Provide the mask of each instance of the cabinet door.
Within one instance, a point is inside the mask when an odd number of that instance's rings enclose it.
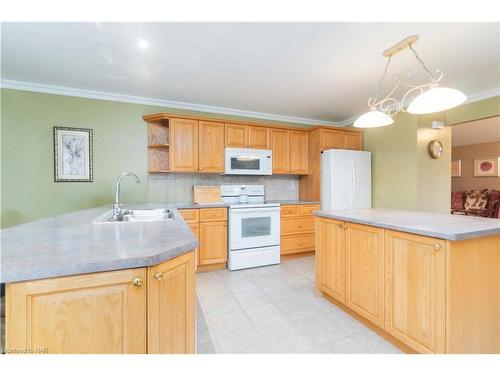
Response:
[[[272,155],[273,173],[280,174],[288,174],[290,170],[290,164],[289,159],[290,149],[289,145],[290,135],[290,131],[282,129],[271,129],[271,145]]]
[[[6,291],[6,347],[11,348],[46,348],[48,354],[89,354],[146,353],[146,268],[134,269],[55,278],[9,284]],[[134,279],[140,280],[139,285],[134,285]]]
[[[172,118],[169,123],[170,133],[170,170],[188,172],[198,171],[198,120]]]
[[[321,151],[334,148],[339,149],[343,148],[343,135],[341,131],[324,129],[321,129],[320,135],[320,139],[321,145],[320,147]]]
[[[346,305],[356,312],[380,327],[384,327],[384,240],[384,233],[383,229],[374,227],[347,223],[346,236],[346,253],[347,261],[346,276],[347,284],[346,293]]]
[[[224,123],[201,121],[199,123],[199,171],[209,173],[224,173]]]
[[[309,174],[309,133],[305,131],[295,131],[291,130],[290,133],[290,174]]]
[[[445,242],[437,239],[386,230],[385,246],[385,330],[420,353],[445,353]]]
[[[193,233],[199,242],[200,241],[199,230],[199,224],[188,224]],[[195,248],[195,268],[196,270],[199,265],[199,248]]]
[[[250,126],[248,130],[248,148],[265,149],[270,149],[270,129],[266,127],[256,126]]]
[[[191,354],[195,352],[195,295],[194,252],[190,252],[183,255],[155,266],[148,268],[148,353],[159,354]]]
[[[199,261],[199,265],[205,265],[221,263],[225,263],[227,260],[227,222],[204,222],[200,224],[200,238]]]
[[[244,148],[248,148],[248,126],[246,125],[231,124],[225,123],[225,147]]]
[[[345,281],[346,259],[345,236],[344,223],[340,221],[325,219],[316,219],[316,256],[317,288],[339,301],[345,304],[345,298],[346,286]]]
[[[347,149],[356,150],[361,150],[363,149],[362,142],[362,136],[361,134],[349,133],[344,133],[343,136],[343,148]]]

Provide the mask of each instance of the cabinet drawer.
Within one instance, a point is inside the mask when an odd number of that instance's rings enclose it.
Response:
[[[199,221],[199,210],[197,209],[182,209],[184,210],[179,210],[179,212],[187,223],[198,223]]]
[[[281,221],[281,235],[283,236],[297,234],[314,233],[315,229],[315,219],[312,217],[306,217],[308,218],[299,217],[301,218],[285,219]]]
[[[299,214],[299,206],[295,205],[283,205],[285,206],[281,206],[281,217],[289,217],[298,216]]]
[[[303,215],[309,216],[312,215],[312,212],[319,210],[320,206],[317,204],[313,204],[315,205],[301,205],[300,208],[300,214]]]
[[[289,236],[281,238],[281,254],[289,254],[310,251],[315,251],[315,236],[310,234],[309,235]]]
[[[214,208],[212,209],[200,209],[200,222],[222,221],[227,221],[227,212],[226,208]]]

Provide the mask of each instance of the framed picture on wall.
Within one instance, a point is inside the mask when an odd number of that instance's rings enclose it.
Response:
[[[451,161],[451,177],[461,177],[461,160]]]
[[[500,177],[500,157],[493,157],[495,158],[490,158],[474,159],[474,177]]]
[[[93,182],[93,133],[92,129],[61,127],[53,127],[54,145],[54,182]]]

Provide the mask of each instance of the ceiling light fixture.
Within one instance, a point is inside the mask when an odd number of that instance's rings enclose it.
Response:
[[[394,121],[391,119],[399,112],[406,111],[413,114],[426,114],[444,111],[462,104],[467,98],[465,94],[458,90],[452,88],[440,87],[439,82],[443,79],[443,74],[441,70],[435,70],[434,74],[430,71],[414,49],[413,44],[417,42],[419,36],[413,35],[405,39],[384,51],[383,55],[388,58],[384,71],[378,85],[376,95],[368,100],[369,111],[358,118],[353,125],[354,127],[365,128],[370,128],[391,125]],[[406,70],[396,76],[397,80],[395,85],[384,98],[380,98],[381,87],[389,66],[392,56],[406,48],[410,49],[429,77],[431,81],[417,85],[407,82],[411,74]],[[392,96],[399,87],[406,87],[407,91],[399,101]],[[411,99],[414,95],[418,95],[407,106],[406,104],[407,100]]]
[[[137,46],[141,49],[145,50],[149,48],[149,43],[146,39],[140,38],[137,42]]]

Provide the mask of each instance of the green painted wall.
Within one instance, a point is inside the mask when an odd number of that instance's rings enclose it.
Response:
[[[122,187],[123,202],[147,201],[147,157],[146,153],[147,127],[142,119],[143,115],[163,111],[187,114],[193,112],[150,106],[28,92],[5,89],[1,90],[1,228],[63,213],[110,203],[114,200],[114,184],[117,177],[122,171],[129,170],[136,172],[143,182],[138,186],[132,179],[124,181]],[[94,183],[53,183],[53,126],[63,126],[89,128],[94,129]],[[224,116],[229,119],[242,119],[234,116]],[[204,113],[203,116],[212,117],[217,115]],[[261,122],[274,123],[280,122],[257,120]],[[286,124],[290,126],[301,126],[296,124]]]
[[[467,104],[453,109],[446,112],[446,125],[453,125],[457,124],[490,117],[496,116],[500,114],[500,96],[496,96],[491,98],[480,101]]]
[[[372,152],[372,203],[373,207],[412,209],[417,209],[417,176],[416,172],[417,166],[417,146],[416,142],[417,132],[417,117],[404,113],[400,113],[396,116],[394,125],[380,128],[366,129],[364,133],[364,149]]]
[[[422,116],[418,116],[417,141],[417,209],[425,211],[449,213],[450,207],[451,179],[450,171],[451,159],[451,127],[446,127],[440,130],[435,130],[431,128],[431,121],[435,120],[440,121],[445,121],[445,114],[441,113],[436,115]],[[444,154],[438,159],[433,159],[430,155],[428,149],[429,142],[435,139],[439,140],[443,144]]]

